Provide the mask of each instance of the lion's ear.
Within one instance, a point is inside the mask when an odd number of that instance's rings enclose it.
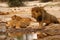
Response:
[[[41,7],[39,8],[42,14],[43,13],[47,11],[43,8],[45,7]]]

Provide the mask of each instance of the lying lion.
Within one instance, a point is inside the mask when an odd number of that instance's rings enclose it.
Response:
[[[34,9],[33,7],[31,11],[32,13],[32,17],[36,19],[37,21],[37,22],[41,23],[42,22],[43,23],[42,26],[46,26],[50,24],[51,23],[59,24],[59,22],[56,17],[50,14],[45,10],[44,11],[44,7],[34,7]]]
[[[13,15],[15,16],[12,16],[10,21],[7,22],[7,28],[27,28],[25,27],[29,26],[30,23],[34,21],[33,20],[29,18],[22,18],[19,16]]]

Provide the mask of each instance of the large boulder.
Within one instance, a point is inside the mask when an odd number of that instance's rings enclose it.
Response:
[[[60,35],[60,24],[52,24],[50,25],[45,27],[44,32],[45,33],[49,35]]]
[[[50,36],[40,39],[37,40],[60,40],[60,35],[56,35],[54,36]]]

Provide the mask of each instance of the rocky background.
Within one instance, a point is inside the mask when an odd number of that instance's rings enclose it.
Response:
[[[6,2],[2,3],[0,3],[0,14],[4,13],[5,14],[8,12],[10,14],[6,15],[0,15],[0,22],[2,21],[4,21],[5,22],[10,20],[11,18],[11,16],[16,15],[23,17],[21,18],[26,17],[31,17],[32,13],[31,15],[31,8],[35,7],[36,6],[45,6],[44,10],[45,9],[49,14],[56,16],[59,21],[60,21],[60,2],[51,2],[41,3],[38,1],[29,1],[31,2],[28,1],[23,3],[26,5],[23,7],[9,7],[7,3]],[[38,39],[36,40],[60,40],[60,24],[49,24],[51,25],[47,26],[42,30],[40,35]],[[5,25],[5,23],[2,24],[0,23],[1,25],[0,24],[1,28],[0,26],[0,31],[3,31],[0,33],[4,32],[2,33],[4,34],[6,30]],[[9,39],[6,39],[6,37],[5,35],[3,35],[1,36],[0,37],[1,39],[0,40],[5,40],[5,39],[7,40],[9,40],[10,38],[13,39],[10,37],[7,38]],[[55,1],[57,0],[53,0]],[[6,34],[7,36],[7,32]],[[3,24],[4,24],[4,25],[3,26]],[[3,27],[5,28],[2,28]],[[16,40],[16,39],[15,38],[15,40]]]

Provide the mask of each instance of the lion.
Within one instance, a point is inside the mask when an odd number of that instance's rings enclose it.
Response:
[[[59,24],[59,22],[56,17],[50,14],[45,10],[44,11],[44,7],[34,7],[34,9],[33,7],[31,11],[32,13],[32,17],[36,19],[37,21],[37,22],[41,23],[42,22],[43,23],[42,26],[47,26],[52,23],[57,24]]]
[[[26,28],[31,24],[29,23],[34,22],[32,19],[28,18],[22,18],[19,16],[16,15],[12,16],[10,21],[7,22],[7,28],[14,28],[18,29],[22,28]],[[24,34],[20,32],[15,32],[17,33],[14,32],[12,33],[8,33],[8,36],[13,37],[18,36],[22,36]]]
[[[19,16],[13,15],[15,16],[12,16],[10,21],[7,22],[7,28],[25,28],[30,25],[31,22],[33,22],[33,20],[29,18],[22,18]]]
[[[8,29],[9,28],[13,28],[17,26],[19,26],[19,22],[16,20],[20,20],[21,19],[17,16],[15,15],[13,16],[12,16],[10,21],[8,21],[6,25]],[[20,19],[15,19],[18,18]]]

